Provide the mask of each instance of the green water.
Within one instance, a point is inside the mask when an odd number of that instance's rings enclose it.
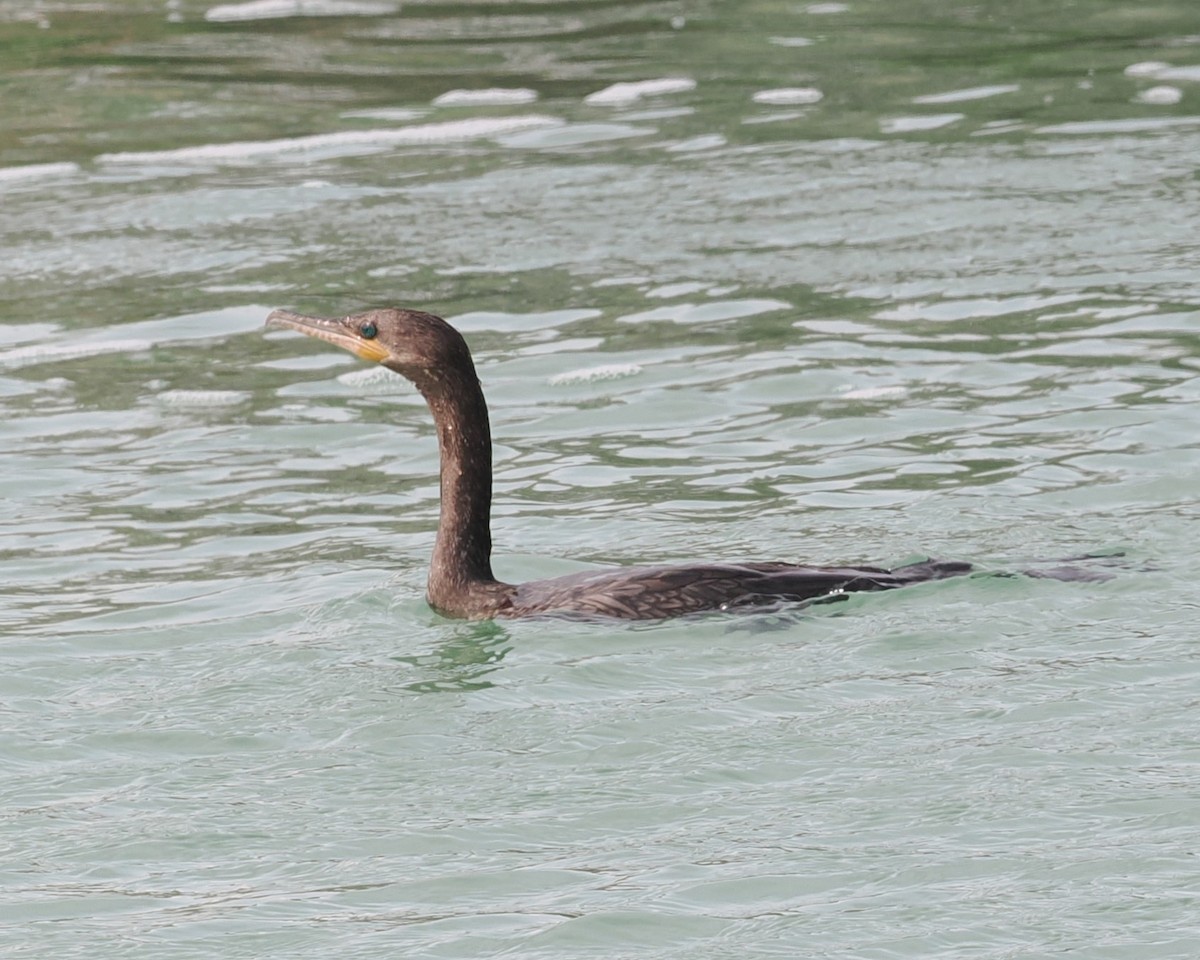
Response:
[[[1196,956],[1200,759],[1197,743],[1200,495],[1200,23],[1192,3],[507,3],[0,3],[0,955],[16,958],[989,958],[1189,958]],[[436,311],[458,324],[474,347],[497,438],[496,572],[515,580],[606,564],[706,558],[889,563],[931,554],[1001,571],[1093,550],[1125,553],[1105,584],[978,576],[793,614],[654,624],[454,623],[432,614],[421,595],[437,512],[436,443],[426,411],[408,385],[323,344],[260,330],[272,306],[334,314],[389,301]]]

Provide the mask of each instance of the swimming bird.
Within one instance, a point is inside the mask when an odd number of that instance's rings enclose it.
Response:
[[[618,567],[514,584],[497,581],[491,567],[492,446],[488,410],[470,351],[461,334],[443,319],[422,311],[388,308],[337,318],[311,317],[279,309],[269,314],[266,325],[287,328],[327,341],[405,376],[423,396],[435,422],[440,454],[440,514],[427,584],[429,606],[449,617],[480,619],[544,616],[654,620],[710,611],[770,609],[784,602],[812,601],[852,592],[883,590],[970,573],[971,564],[930,560],[890,569],[872,566],[809,566],[778,562],[722,563]]]

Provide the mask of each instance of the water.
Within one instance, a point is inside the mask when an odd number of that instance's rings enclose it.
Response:
[[[1197,470],[1200,466],[1197,241],[1200,46],[1192,4],[1083,2],[1050,10],[914,3],[276,3],[0,4],[0,623],[0,710],[0,954],[21,957],[523,957],[1192,958],[1196,939]],[[1086,551],[1124,551],[1114,580],[1096,585],[978,576],[790,615],[641,625],[445,622],[423,604],[422,585],[436,514],[436,449],[426,412],[408,386],[324,345],[259,328],[270,307],[336,313],[383,301],[445,313],[469,335],[492,406],[497,447],[497,571],[513,580],[608,564],[712,557],[898,563],[927,553],[1001,570]]]

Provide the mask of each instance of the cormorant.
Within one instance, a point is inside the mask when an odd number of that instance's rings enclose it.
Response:
[[[515,584],[498,581],[491,570],[492,447],[487,407],[468,346],[458,331],[438,316],[405,309],[380,309],[340,318],[317,318],[277,309],[268,316],[267,326],[288,328],[328,341],[366,360],[381,364],[410,380],[425,398],[436,425],[440,454],[440,515],[426,594],[430,606],[446,616],[481,619],[545,615],[588,618],[660,619],[708,611],[766,608],[790,601],[810,601],[850,592],[883,590],[970,573],[971,564],[928,560],[890,570],[871,566],[820,567],[780,563],[708,563],[617,568]]]

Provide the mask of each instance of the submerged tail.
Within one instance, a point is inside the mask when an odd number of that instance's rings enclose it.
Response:
[[[1101,582],[1114,579],[1116,574],[1095,567],[1111,567],[1128,566],[1124,552],[1102,554],[1086,554],[1050,562],[1052,566],[1040,568],[1024,569],[1020,571],[1021,575],[1041,579],[1050,579],[1069,582]],[[1089,563],[1089,567],[1079,566],[1083,563]]]
[[[1048,562],[1048,566],[1022,569],[1014,573],[1006,572],[996,572],[989,575],[1006,577],[1021,576],[1070,582],[1103,582],[1114,578],[1115,574],[1099,567],[1110,567],[1122,565],[1123,553],[1111,554],[1087,554]],[[890,572],[896,586],[967,575],[978,571],[969,563],[949,561],[925,560],[897,567]]]
[[[787,607],[798,609],[844,602],[854,593],[891,590],[916,584],[971,575],[1008,578],[1026,577],[1074,582],[1096,582],[1112,579],[1115,575],[1105,571],[1076,565],[1085,562],[1114,567],[1120,563],[1111,555],[1101,556],[1087,555],[1060,560],[1048,567],[1010,572],[981,571],[968,562],[928,559],[907,564],[891,569],[868,567],[830,568],[797,568],[804,581],[802,590],[781,590],[776,594],[769,590],[754,595],[753,601],[738,605],[780,610]]]

